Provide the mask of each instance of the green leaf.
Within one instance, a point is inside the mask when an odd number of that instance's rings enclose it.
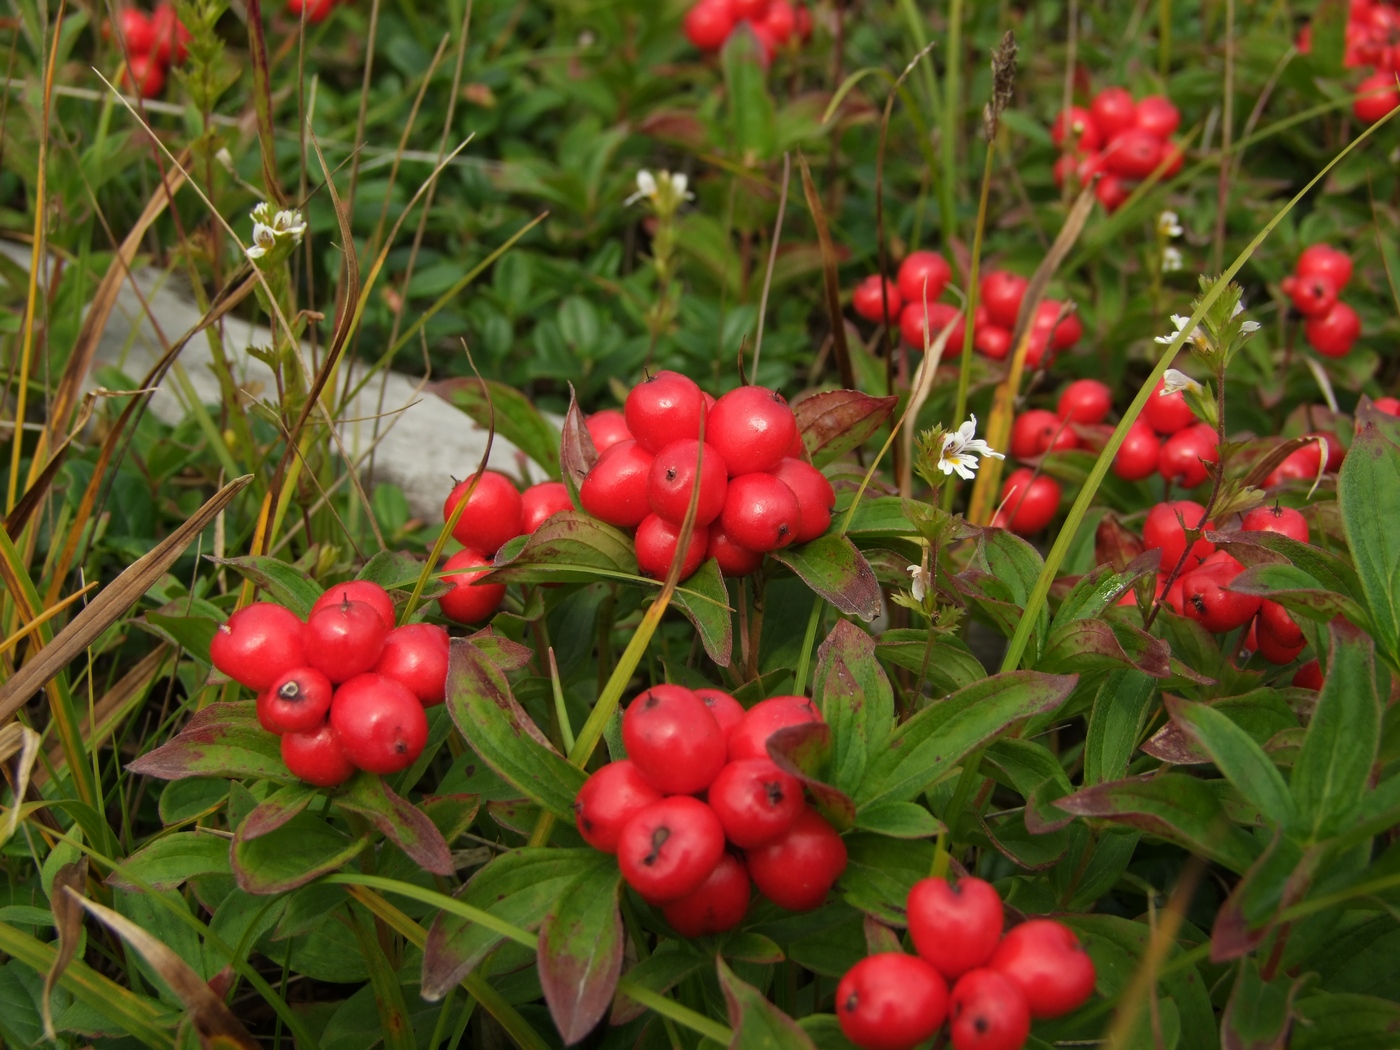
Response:
[[[359,945],[367,970],[385,1050],[416,1050],[414,1034],[402,988],[397,975],[373,931],[366,926],[352,909],[348,921],[349,927]]]
[[[370,558],[357,575],[355,579],[376,583],[387,591],[412,589],[422,572],[422,563],[406,553],[390,550],[385,550],[377,553]]]
[[[451,876],[455,871],[449,847],[439,830],[425,814],[392,791],[381,776],[360,772],[336,793],[334,801],[340,808],[363,816],[404,851],[407,856],[426,871],[443,876]]]
[[[1036,669],[1050,673],[1088,673],[1108,670],[1135,669],[1159,679],[1170,676],[1170,646],[1165,642],[1120,619],[1072,619],[1051,630],[1041,657],[1036,661]]]
[[[254,700],[233,703],[215,703],[196,713],[179,733],[167,743],[128,764],[129,772],[170,780],[192,777],[223,777],[231,779],[266,779],[285,784],[293,779],[282,760],[278,738],[261,727],[257,720]]]
[[[840,1027],[839,1019],[834,1014],[810,1014],[799,1019],[798,1023],[812,1040],[817,1050],[857,1050],[856,1046],[846,1038]]]
[[[684,588],[677,588],[672,599],[672,605],[688,618],[695,627],[708,656],[719,665],[728,666],[732,658],[733,638],[733,622],[728,593],[717,562],[712,558],[706,560],[696,572],[686,579]]]
[[[1113,606],[1117,601],[1138,579],[1147,574],[1150,570],[1145,568],[1137,569],[1130,567],[1122,572],[1114,572],[1111,565],[1105,564],[1097,567],[1078,581],[1061,603],[1050,626],[1051,633],[1075,620],[1094,618]]]
[[[288,562],[269,556],[245,556],[229,559],[209,558],[216,564],[231,567],[266,593],[268,598],[289,608],[304,620],[324,589],[303,571]]]
[[[142,619],[152,628],[154,633],[180,647],[205,663],[209,662],[210,646],[221,624],[221,620],[196,616],[173,616],[150,610]]]
[[[765,160],[772,156],[776,148],[776,120],[774,104],[766,83],[766,67],[759,42],[749,26],[743,25],[729,35],[721,53],[729,120],[727,149],[739,158]]]
[[[491,426],[493,419],[496,433],[513,444],[556,480],[560,477],[559,456],[559,432],[539,411],[524,393],[503,383],[471,377],[455,377],[432,384],[433,391],[462,411],[484,430]]]
[[[1340,621],[1334,621],[1330,628],[1331,654],[1320,697],[1292,773],[1291,786],[1302,829],[1314,840],[1341,830],[1345,819],[1355,811],[1363,797],[1379,744],[1381,713],[1376,691],[1373,642],[1367,635]]]
[[[801,781],[820,812],[839,832],[847,830],[854,825],[856,807],[849,796],[828,781],[833,757],[833,728],[822,721],[785,727],[772,733],[767,742],[768,755],[778,767]]]
[[[1360,602],[1364,596],[1356,570],[1340,556],[1308,543],[1304,543],[1278,533],[1263,531],[1236,531],[1222,532],[1208,531],[1205,536],[1230,552],[1247,566],[1285,561],[1308,574],[1324,588]]]
[[[1124,777],[1153,707],[1157,687],[1152,678],[1138,671],[1122,670],[1109,675],[1098,690],[1090,716],[1084,752],[1084,784],[1091,786]]]
[[[577,396],[572,383],[569,383],[570,401],[562,429],[559,452],[561,477],[569,492],[571,500],[576,508],[581,508],[579,497],[579,488],[598,459],[598,452],[587,427],[586,420],[578,405]]]
[[[458,638],[452,642],[447,683],[447,707],[455,725],[470,745],[497,774],[563,821],[573,824],[573,802],[587,775],[558,754],[513,697],[504,673],[467,640]]]
[[[1034,871],[1051,868],[1065,855],[1071,844],[1070,833],[1064,829],[1036,834],[1030,832],[1026,826],[1025,811],[1019,810],[1000,819],[994,824],[984,819],[981,826],[995,848],[1004,856],[1021,868]]]
[[[930,645],[930,631],[921,629],[896,629],[888,629],[880,635],[876,648],[877,657],[918,674],[922,671],[934,690],[934,695],[952,693],[986,677],[986,669],[960,638],[934,632]]]
[[[137,851],[113,871],[107,880],[113,886],[134,891],[143,889],[141,882],[158,891],[177,888],[187,880],[202,875],[230,873],[228,840],[217,836],[193,832],[180,832],[155,839]]]
[[[772,556],[793,572],[810,588],[844,614],[858,617],[868,622],[878,616],[881,606],[881,592],[874,570],[848,537],[828,533],[806,544],[772,552]]]
[[[1293,565],[1279,564],[1263,564],[1248,568],[1231,582],[1230,589],[1241,593],[1266,597],[1279,603],[1290,611],[1316,621],[1325,622],[1338,615],[1344,616],[1353,622],[1364,625],[1369,623],[1365,610],[1348,596],[1329,589],[1305,571]]]
[[[1320,994],[1305,997],[1296,1004],[1297,1020],[1291,1030],[1289,1050],[1394,1050],[1397,1044],[1396,1033],[1400,1028],[1400,1005],[1393,1001],[1369,996],[1346,994]]]
[[[793,408],[804,445],[814,465],[819,468],[864,443],[887,421],[898,401],[898,396],[875,397],[852,390],[839,390],[818,393],[797,402]],[[896,496],[863,502],[856,512],[864,530],[870,521],[882,518],[891,503],[903,504]],[[903,526],[893,535],[908,535],[913,531],[906,519]],[[897,508],[903,518],[902,506]],[[853,520],[852,531],[857,531]]]
[[[799,1025],[770,1002],[755,988],[737,978],[721,957],[716,963],[720,985],[725,997],[733,1037],[729,1045],[732,1050],[816,1050],[811,1041]]]
[[[929,838],[947,831],[945,825],[934,817],[927,809],[913,802],[889,801],[857,809],[854,827],[894,838],[907,839]]]
[[[1400,666],[1400,559],[1400,538],[1395,527],[1400,518],[1400,447],[1382,437],[1373,425],[1364,427],[1353,443],[1338,475],[1338,499],[1343,527],[1375,630],[1375,641],[1392,666]]]
[[[869,634],[844,619],[839,621],[820,647],[813,686],[813,695],[833,736],[834,749],[833,764],[835,784],[845,792],[854,791],[862,779],[869,754],[878,751],[884,744],[894,720],[893,692],[883,670],[875,658],[875,641]]]
[[[906,538],[916,535],[917,529],[906,512],[905,499],[893,496],[872,497],[868,495],[861,499],[844,531],[857,543]],[[852,496],[838,495],[837,512],[842,513],[849,507]],[[805,400],[794,411],[801,413]],[[815,395],[819,397],[830,395]]]
[[[963,757],[1021,720],[1059,707],[1068,697],[1077,680],[1074,676],[1052,676],[1026,670],[994,675],[929,706],[894,731],[880,754],[873,756],[855,798],[859,808],[876,802],[910,800],[959,764]]]
[[[1295,817],[1294,802],[1282,775],[1260,746],[1225,714],[1210,706],[1168,697],[1167,706],[1169,714],[1206,749],[1215,765],[1243,796],[1276,824],[1286,827],[1291,825]]]
[[[228,799],[230,786],[228,781],[221,778],[190,778],[182,780],[167,782],[160,795],[158,810],[163,825],[169,825],[187,822],[212,813],[222,806]]]
[[[930,873],[934,855],[934,844],[920,839],[900,839],[859,831],[846,835],[847,866],[836,887],[848,904],[888,925],[902,928],[907,924],[906,905],[908,895],[914,884]]]
[[[638,578],[638,568],[632,542],[624,533],[579,511],[565,511],[552,516],[533,534],[528,537],[522,547],[496,570],[481,577],[484,582],[499,583],[591,582],[595,580],[614,582],[619,579]],[[501,554],[505,554],[512,548],[508,544]]]
[[[237,826],[237,834],[245,841],[257,838],[281,827],[298,814],[302,812],[317,795],[317,789],[299,782],[281,788],[270,795],[250,811]]]
[[[540,981],[553,1022],[567,1046],[582,1040],[602,1018],[612,1000],[621,974],[624,943],[622,922],[617,903],[622,876],[614,866],[596,868],[579,880],[554,904],[541,926],[537,959]]]
[[[235,835],[232,853],[232,868],[240,888],[251,894],[277,894],[302,886],[326,873],[334,871],[361,852],[368,842],[367,838],[351,839],[323,820],[303,812],[276,829],[251,841]]]
[[[657,993],[664,993],[689,976],[708,966],[709,958],[695,951],[688,942],[665,941],[647,958],[639,961],[626,974],[628,986],[639,986]],[[627,1023],[645,1013],[646,1007],[627,995],[625,989],[619,989],[615,996],[609,1022],[614,1026]]]

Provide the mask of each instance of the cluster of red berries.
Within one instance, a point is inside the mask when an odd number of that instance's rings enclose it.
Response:
[[[424,708],[444,702],[450,638],[442,627],[418,622],[395,627],[395,606],[385,589],[369,581],[352,581],[331,587],[316,601],[305,621],[287,608],[272,602],[257,602],[235,612],[217,631],[210,645],[211,662],[220,672],[257,693],[256,710],[262,728],[281,737],[281,754],[289,770],[300,779],[322,788],[344,783],[357,769],[379,774],[393,774],[412,764],[423,750],[429,730]]]
[[[1346,68],[1374,67],[1374,72],[1363,79],[1356,90],[1360,96],[1353,104],[1354,116],[1366,123],[1373,123],[1400,106],[1400,92],[1396,86],[1396,73],[1400,68],[1400,9],[1388,0],[1350,0],[1343,63]],[[1299,52],[1305,54],[1312,50],[1312,26],[1310,22],[1300,30],[1297,42]]]
[[[818,908],[847,864],[844,841],[822,816],[805,803],[802,784],[770,760],[767,739],[778,730],[823,720],[810,700],[797,696],[772,697],[746,711],[734,697],[717,690],[658,685],[637,696],[623,713],[622,736],[628,757],[604,766],[587,779],[574,801],[578,831],[593,848],[616,855],[623,878],[644,900],[660,908],[668,923],[682,936],[695,937],[731,930],[743,920],[750,902],[750,881],[775,904],[795,912]]]
[[[1135,101],[1126,89],[1114,86],[1101,90],[1086,109],[1075,105],[1058,116],[1051,129],[1052,142],[1063,151],[1053,167],[1056,185],[1086,185],[1096,176],[1100,176],[1094,193],[1107,212],[1113,212],[1127,200],[1133,185],[1162,167],[1164,178],[1176,175],[1183,163],[1182,149],[1170,138],[1180,125],[1180,112],[1166,96],[1150,95]]]
[[[836,988],[836,1012],[843,1034],[861,1050],[908,1050],[933,1036],[946,1020],[950,1020],[949,1041],[954,1050],[1019,1050],[1029,1035],[1031,1020],[1051,1019],[1072,1012],[1090,998],[1096,983],[1095,966],[1071,929],[1051,919],[1030,919],[1004,933],[1003,904],[994,886],[980,879],[966,876],[955,883],[936,877],[916,882],[907,899],[908,930],[917,955],[890,951],[864,958],[847,972]]]
[[[808,42],[812,32],[812,16],[806,5],[788,0],[699,0],[686,14],[683,25],[688,40],[699,50],[711,52],[720,50],[733,32],[745,22],[760,44],[766,60],[770,62],[778,51],[792,44]]]
[[[143,98],[154,98],[162,94],[166,85],[168,69],[185,61],[190,34],[178,18],[171,2],[163,0],[150,15],[135,7],[125,7],[118,16],[117,27],[126,52],[126,65],[122,75],[124,84],[135,88]]]
[[[1144,407],[1142,414],[1129,429],[1112,465],[1114,473],[1125,480],[1140,481],[1157,472],[1166,480],[1191,489],[1204,482],[1209,476],[1207,464],[1218,462],[1218,434],[1214,428],[1199,420],[1181,391],[1164,392],[1164,383],[1160,381]]]
[[[1360,320],[1355,310],[1337,298],[1352,276],[1353,264],[1349,254],[1325,244],[1315,244],[1305,249],[1298,258],[1294,273],[1281,281],[1281,289],[1290,299],[1294,306],[1306,319],[1304,332],[1308,342],[1317,352],[1327,357],[1340,358],[1349,353],[1361,330]]]
[[[714,558],[725,575],[741,576],[758,570],[764,553],[814,539],[827,531],[836,496],[828,479],[807,461],[794,414],[781,394],[759,386],[742,386],[714,400],[686,376],[661,370],[629,391],[623,411],[598,412],[588,419],[588,430],[601,455],[580,487],[580,500],[587,513],[618,528],[635,529],[635,551],[641,573],[663,579],[678,556],[681,560],[680,578],[690,577],[707,558]],[[699,493],[693,531],[687,549],[678,555],[680,533],[699,471]]]
[[[938,301],[953,275],[945,257],[932,251],[914,251],[903,260],[894,281],[883,281],[877,273],[864,278],[852,292],[852,307],[859,316],[872,323],[882,323],[887,315],[896,320],[906,344],[920,351],[953,321],[955,327],[943,353],[946,358],[961,354],[963,314],[954,305]],[[974,313],[974,349],[989,359],[1002,360],[1011,352],[1013,332],[1029,280],[1006,270],[992,270],[980,282],[979,304]],[[1033,368],[1050,363],[1054,355],[1073,346],[1083,334],[1082,324],[1073,312],[1061,317],[1062,302],[1048,298],[1040,303],[1032,324],[1026,364]]]

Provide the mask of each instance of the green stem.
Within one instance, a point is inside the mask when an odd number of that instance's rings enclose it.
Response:
[[[955,212],[956,152],[956,136],[960,113],[961,24],[963,19],[963,0],[950,0],[947,36],[947,61],[941,125],[941,152],[943,175],[939,189],[942,214],[942,229],[944,245],[948,244],[958,234]]]

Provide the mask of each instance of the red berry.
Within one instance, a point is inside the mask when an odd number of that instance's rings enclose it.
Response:
[[[695,481],[698,461],[701,479],[695,522],[696,526],[707,526],[719,516],[724,507],[728,486],[728,469],[725,461],[715,447],[708,442],[702,443],[694,439],[682,439],[665,446],[653,460],[649,473],[647,493],[650,507],[655,514],[673,525],[680,525],[685,519]]]
[[[1297,651],[1304,646],[1306,639],[1301,629],[1288,611],[1281,605],[1275,602],[1266,600],[1261,603],[1257,621],[1260,640],[1267,636],[1279,648]],[[1279,663],[1292,662],[1290,660],[1273,661]]]
[[[735,18],[741,20],[748,20],[759,21],[765,17],[769,8],[770,0],[732,0]]]
[[[1025,995],[1032,1017],[1036,1019],[1054,1018],[1075,1010],[1087,1000],[1093,992],[1096,979],[1094,964],[1072,931],[1062,924],[1051,920],[1038,919],[1026,922],[1008,932],[994,954],[989,966],[1018,984]]]
[[[750,877],[762,893],[780,907],[793,911],[814,910],[823,903],[830,889],[846,868],[847,852],[843,841],[831,826],[813,809],[805,808],[789,830],[781,838],[746,852]]]
[[[1308,317],[1326,315],[1337,301],[1338,289],[1333,279],[1329,276],[1318,274],[1290,277],[1281,282],[1282,288],[1298,311]]]
[[[715,559],[723,575],[729,577],[738,577],[747,575],[757,571],[762,563],[763,554],[739,546],[730,540],[719,523],[715,523],[709,530],[709,545],[706,556]]]
[[[1305,335],[1307,340],[1318,353],[1328,357],[1339,358],[1349,353],[1361,331],[1360,318],[1346,302],[1336,301],[1326,313],[1309,317],[1305,324]]]
[[[994,270],[983,276],[980,285],[980,302],[987,307],[989,320],[1002,328],[1014,330],[1023,297],[1029,282],[1023,277],[1008,271]]]
[[[638,526],[634,540],[634,546],[640,572],[654,579],[665,580],[676,558],[680,537],[681,527],[668,522],[653,513],[647,516]],[[709,528],[696,524],[692,531],[677,579],[686,580],[697,571],[706,558],[709,539]]]
[[[922,352],[926,345],[931,345],[951,322],[953,328],[943,354],[948,357],[958,356],[962,348],[962,340],[957,335],[964,323],[963,314],[948,303],[934,302],[928,304],[926,312],[923,305],[918,303],[906,303],[900,315],[900,328],[903,339],[911,348]]]
[[[716,448],[725,463],[732,465],[731,474],[771,471],[780,463],[791,447],[796,429],[796,420],[785,399],[774,391],[759,386],[746,386],[730,391],[718,399],[707,420],[706,443]]]
[[[144,99],[153,99],[162,94],[166,83],[165,67],[150,54],[134,53],[130,56],[123,78],[125,84],[134,88]]]
[[[708,805],[688,795],[676,795],[653,803],[640,811],[623,828],[617,846],[618,863],[624,880],[649,903],[662,904],[678,901],[696,891],[712,874],[724,852],[724,835],[718,819]]]
[[[163,2],[157,6],[152,16],[151,23],[154,40],[151,57],[165,66],[182,64],[187,55],[187,45],[191,38],[191,34],[178,19],[171,3]]]
[[[353,580],[331,586],[315,601],[308,616],[313,616],[325,608],[338,606],[347,602],[360,602],[368,605],[375,610],[388,628],[392,628],[396,622],[396,612],[392,599],[381,585],[366,580]]]
[[[319,24],[329,17],[335,5],[335,0],[287,0],[287,13],[295,18],[300,19],[304,9],[307,22],[314,24]]]
[[[1143,527],[1143,539],[1146,549],[1161,549],[1159,572],[1164,579],[1175,567],[1186,548],[1185,528],[1200,528],[1205,507],[1187,499],[1156,504],[1148,514]],[[1216,549],[1214,544],[1202,538],[1196,541],[1183,571],[1191,571]],[[1213,522],[1205,522],[1205,528],[1214,528]]]
[[[611,409],[604,409],[589,415],[586,420],[586,426],[596,449],[600,454],[616,444],[633,438],[622,412]]]
[[[1057,403],[1057,413],[1060,418],[1083,424],[1094,424],[1102,422],[1112,408],[1112,392],[1106,384],[1092,379],[1081,379],[1070,383],[1061,394]]]
[[[992,360],[1000,360],[1005,358],[1011,349],[1012,334],[1010,330],[991,324],[974,332],[974,346],[977,351]]]
[[[1241,564],[1225,552],[1216,552],[1197,568],[1182,577],[1183,610],[1187,617],[1196,621],[1213,633],[1224,633],[1242,626],[1259,612],[1261,600],[1257,597],[1238,593],[1228,589],[1228,584],[1244,570]]]
[[[494,471],[484,471],[468,499],[467,494],[475,475],[456,485],[445,501],[443,516],[446,523],[464,497],[468,502],[452,531],[453,537],[465,547],[493,556],[501,546],[523,532],[523,511],[521,495],[509,479]]]
[[[324,607],[309,618],[305,630],[305,642],[308,665],[320,670],[334,683],[344,682],[373,668],[380,656],[389,630],[380,615],[367,602],[346,601],[337,605]]]
[[[921,958],[900,952],[888,952],[870,956],[859,961],[841,978],[836,991],[836,1012],[843,1035],[862,1050],[909,1050],[933,1036],[948,1014],[948,991],[944,979]]]
[[[705,704],[715,718],[727,740],[729,732],[742,720],[746,712],[738,700],[729,694],[715,688],[701,688],[692,690]]]
[[[872,323],[882,323],[885,318],[885,300],[888,299],[888,310],[891,321],[897,322],[904,302],[894,281],[884,281],[885,290],[882,294],[881,275],[873,274],[863,279],[855,288],[852,295],[852,307],[859,316]]]
[[[1289,665],[1300,655],[1305,646],[1305,640],[1300,640],[1295,645],[1287,645],[1272,634],[1262,629],[1257,632],[1257,643],[1256,650],[1264,659],[1277,666]],[[1301,639],[1301,630],[1297,633]]]
[[[281,737],[281,756],[290,773],[304,781],[322,788],[334,787],[348,780],[357,770],[345,754],[331,726],[326,722],[311,731],[304,733],[287,733]]]
[[[968,971],[984,965],[991,956],[1002,935],[1004,916],[1001,898],[992,884],[973,877],[963,877],[953,884],[942,878],[927,878],[916,883],[908,894],[907,907],[910,933],[919,955],[949,980],[955,980]]]
[[[577,794],[573,807],[578,832],[591,847],[607,853],[616,853],[623,828],[635,816],[648,806],[662,799],[662,794],[630,760],[623,759],[609,763],[590,775]]]
[[[1095,186],[1095,197],[1109,214],[1114,212],[1128,200],[1131,192],[1129,188],[1120,177],[1114,174],[1104,174]]]
[[[774,732],[790,726],[822,721],[821,713],[808,698],[800,696],[778,696],[761,701],[745,713],[741,722],[730,731],[727,740],[728,760],[734,762],[749,759],[768,759],[767,740]]]
[[[1133,126],[1136,121],[1136,106],[1129,92],[1121,87],[1113,86],[1101,90],[1091,102],[1090,113],[1101,134],[1106,141]]]
[[[779,837],[789,829],[803,809],[804,799],[801,783],[794,777],[780,769],[769,759],[750,759],[726,764],[709,788],[707,798],[724,828],[727,839],[736,846],[746,849],[762,845]]]
[[[1184,153],[1181,145],[1176,142],[1165,142],[1163,148],[1163,152],[1161,165],[1163,179],[1171,178],[1179,174],[1184,164]]]
[[[1109,171],[1124,178],[1137,179],[1145,178],[1153,172],[1161,162],[1163,151],[1163,144],[1160,138],[1143,129],[1131,128],[1114,137],[1104,150],[1104,160]]]
[[[1301,665],[1292,678],[1291,683],[1294,687],[1315,690],[1320,690],[1324,683],[1323,677],[1318,659],[1313,659]]]
[[[1312,432],[1305,436],[1315,439],[1320,439],[1326,443],[1326,454],[1325,471],[1330,472],[1335,472],[1341,468],[1347,452],[1336,432]],[[1400,406],[1399,401],[1396,406]]]
[[[800,505],[795,494],[785,483],[769,473],[747,473],[731,479],[724,509],[720,521],[724,532],[731,541],[746,549],[760,553],[779,549],[790,545],[802,529]]]
[[[672,928],[685,937],[697,937],[723,933],[738,926],[746,914],[750,899],[750,882],[744,864],[733,855],[723,854],[704,883],[689,894],[662,907],[662,913]]]
[[[790,488],[798,501],[801,524],[793,542],[805,543],[817,538],[827,531],[835,503],[834,489],[824,474],[810,464],[798,459],[784,458],[772,474]]]
[[[638,695],[627,708],[622,719],[623,740],[630,760],[659,790],[668,795],[686,795],[698,793],[709,787],[726,763],[726,741],[717,721],[703,701],[690,690],[677,685],[658,685]]]
[[[1142,418],[1159,434],[1169,435],[1199,422],[1181,390],[1168,394],[1163,393],[1165,382],[1160,380],[1143,408]]]
[[[1001,489],[1001,499],[1006,517],[1006,528],[1020,535],[1031,535],[1046,527],[1057,512],[1061,497],[1060,485],[1045,474],[1035,475],[1028,468],[1021,468],[1009,475]]]
[[[573,504],[566,486],[561,482],[545,482],[529,487],[522,495],[522,534],[533,535],[543,523],[555,514],[573,509]]]
[[[1076,313],[1070,312],[1061,319],[1060,314],[1063,304],[1060,300],[1048,299],[1039,303],[1032,327],[1051,340],[1051,344],[1056,351],[1067,349],[1075,344],[1083,334],[1083,326]]]
[[[813,22],[810,10],[803,4],[799,4],[795,7],[794,18],[795,25],[794,30],[799,40],[804,43],[810,40],[813,28]]]
[[[637,385],[629,392],[624,408],[625,419],[629,430],[643,450],[654,454],[672,442],[684,438],[698,438],[702,416],[705,412],[705,402],[699,387],[688,377],[672,371],[660,371]]]
[[[305,625],[293,612],[275,603],[257,602],[237,611],[216,632],[210,646],[211,661],[218,670],[240,684],[257,691],[264,691],[285,674],[307,664],[304,645]]]
[[[286,733],[310,733],[325,722],[332,701],[333,687],[329,679],[319,671],[310,667],[301,667],[283,675],[257,698],[257,711],[260,723],[266,728],[280,735]]]
[[[1136,106],[1135,124],[1137,128],[1144,130],[1162,140],[1169,138],[1178,129],[1181,119],[1179,109],[1165,97],[1158,95],[1149,95],[1137,101]]]
[[[968,972],[956,982],[950,996],[950,1037],[953,1050],[1020,1050],[1030,1033],[1030,1011],[1025,995],[1014,981],[993,970],[978,969]]]
[[[1374,399],[1373,403],[1375,409],[1385,414],[1396,416],[1400,416],[1400,399],[1392,397],[1385,396]]]
[[[135,8],[129,7],[119,11],[117,23],[119,27],[120,38],[131,56],[148,54],[155,45],[155,34],[151,20],[141,11]]]
[[[734,14],[729,0],[701,0],[687,12],[683,22],[683,29],[687,38],[693,46],[703,51],[716,51],[721,48],[734,26]]]
[[[452,585],[451,589],[438,598],[439,606],[444,616],[458,623],[470,624],[489,619],[499,608],[505,596],[505,585],[477,583],[486,572],[452,572],[483,567],[489,570],[492,560],[472,550],[463,550],[453,555],[443,563],[443,583]]]
[[[407,687],[383,675],[368,673],[350,679],[336,690],[330,709],[330,723],[348,759],[357,767],[368,772],[386,775],[401,771],[416,761],[426,744],[428,731],[427,719],[422,705]]]
[[[1078,182],[1077,173],[1081,157],[1077,154],[1071,153],[1062,153],[1056,159],[1052,167],[1052,173],[1055,185],[1059,189],[1063,189],[1067,182],[1077,186]]]
[[[1348,253],[1334,248],[1326,243],[1317,243],[1303,250],[1298,259],[1295,269],[1298,278],[1317,276],[1330,280],[1339,292],[1348,284],[1353,272],[1353,264]]]
[[[1068,111],[1063,110],[1058,114],[1051,128],[1051,138],[1055,146],[1065,148],[1068,141],[1069,148],[1076,152],[1089,152],[1097,150],[1102,142],[1101,134],[1089,111],[1077,106],[1071,106]]]
[[[628,439],[611,446],[597,461],[580,487],[580,501],[584,509],[593,517],[620,528],[633,528],[650,513],[648,494],[650,470],[655,457],[634,440]]]
[[[1132,481],[1142,480],[1157,472],[1161,443],[1150,426],[1138,419],[1132,424],[1126,434],[1113,463],[1113,472],[1119,477]]]
[[[373,670],[406,686],[426,708],[444,702],[449,659],[450,639],[446,629],[434,624],[410,623],[391,630],[385,639],[382,652]]]
[[[1241,528],[1246,531],[1273,532],[1290,538],[1302,543],[1310,543],[1310,531],[1306,518],[1297,510],[1276,504],[1272,506],[1263,506],[1255,508],[1243,516]]]
[[[785,46],[794,34],[796,26],[796,14],[789,0],[770,0],[767,13],[762,23],[768,34],[778,47]]]
[[[929,251],[916,251],[909,254],[902,262],[897,275],[897,282],[900,295],[904,302],[922,305],[926,300],[930,305],[941,296],[952,275],[951,267],[941,254]]]
[[[1064,419],[1049,411],[1041,409],[1030,409],[1017,416],[1013,424],[1011,442],[1011,454],[1019,459],[1029,459],[1051,450],[1072,449],[1078,446],[1077,435]]]
[[[1400,90],[1397,90],[1394,72],[1381,71],[1364,78],[1357,87],[1358,97],[1353,104],[1353,111],[1357,119],[1367,124],[1375,123],[1400,106]]]
[[[1162,443],[1159,456],[1159,471],[1164,478],[1175,481],[1184,488],[1191,488],[1204,482],[1209,476],[1206,463],[1218,463],[1218,437],[1216,429],[1202,422],[1174,433]]]

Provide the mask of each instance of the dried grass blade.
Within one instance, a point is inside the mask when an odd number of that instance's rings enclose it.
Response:
[[[824,207],[817,191],[805,156],[799,153],[804,193],[817,232],[823,267],[824,291],[832,328],[833,350],[842,384],[846,389],[855,389],[855,379],[840,301],[840,288],[837,257]]]

